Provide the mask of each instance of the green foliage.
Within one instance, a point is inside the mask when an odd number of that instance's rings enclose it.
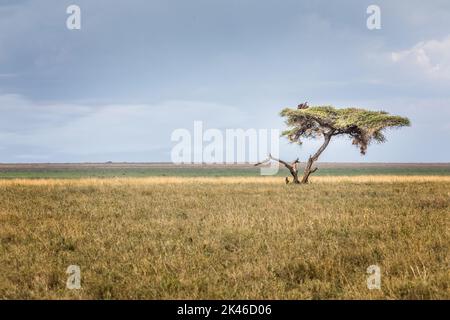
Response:
[[[315,138],[323,136],[327,136],[346,135],[353,139],[353,144],[358,146],[362,154],[365,154],[367,147],[372,140],[382,143],[386,141],[383,131],[388,128],[396,128],[410,125],[409,119],[403,117],[391,115],[383,111],[371,111],[358,108],[352,108],[338,109],[331,106],[316,106],[305,109],[294,109],[286,108],[281,111],[280,115],[286,118],[286,122],[288,129],[281,134],[285,136],[292,142],[302,143],[301,138]]]

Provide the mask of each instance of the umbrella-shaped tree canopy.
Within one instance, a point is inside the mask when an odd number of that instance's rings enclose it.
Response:
[[[331,106],[317,106],[304,109],[294,109],[286,108],[281,111],[281,116],[285,117],[288,128],[282,134],[288,138],[291,142],[302,143],[302,139],[306,138],[329,137],[340,135],[346,135],[352,138],[353,144],[359,146],[361,154],[365,154],[368,146],[372,141],[381,142],[387,141],[383,131],[388,128],[407,126],[411,125],[409,119],[403,117],[391,115],[383,111],[373,111],[357,108],[350,108],[338,109]]]

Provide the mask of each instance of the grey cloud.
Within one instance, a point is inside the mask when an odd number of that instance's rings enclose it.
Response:
[[[374,1],[365,0],[325,1],[272,0],[268,1],[152,0],[111,1],[107,0],[44,0],[40,1],[0,1],[0,93],[0,146],[3,150],[0,161],[38,161],[47,155],[50,160],[97,160],[111,158],[125,160],[168,160],[168,136],[172,127],[191,127],[193,120],[204,120],[213,127],[254,127],[281,128],[283,124],[277,115],[281,107],[292,106],[305,99],[312,104],[358,105],[364,107],[382,108],[414,118],[412,129],[393,133],[391,141],[386,146],[376,147],[363,159],[343,140],[324,156],[326,160],[429,161],[434,160],[412,151],[406,156],[405,148],[418,149],[425,142],[421,137],[422,127],[416,125],[424,116],[415,106],[440,101],[427,127],[430,135],[441,133],[448,125],[449,98],[448,81],[420,76],[420,70],[411,70],[409,62],[402,67],[391,60],[391,53],[409,50],[418,43],[442,39],[450,35],[450,2],[441,0],[427,1],[377,1],[382,11],[382,30],[370,31],[366,28],[366,7]],[[70,31],[65,28],[66,7],[74,2],[82,8],[82,30]],[[293,156],[299,150],[285,144],[283,152]],[[436,155],[436,160],[450,159],[449,150]],[[301,152],[308,153],[311,145],[305,145]]]
[[[127,154],[139,155],[142,160],[144,154],[148,157],[145,161],[161,161],[166,160],[159,154],[154,154],[155,150],[168,155],[172,145],[170,138],[173,130],[180,128],[191,130],[193,122],[197,120],[203,120],[205,114],[214,114],[215,118],[205,122],[205,126],[219,128],[227,125],[242,126],[249,117],[244,112],[231,106],[221,105],[211,103],[188,101],[168,101],[159,105],[81,105],[47,104],[37,105],[17,95],[0,96],[0,113],[8,115],[0,120],[0,144],[4,150],[2,156],[15,162],[38,161],[42,159],[57,161],[54,155],[63,156],[65,161],[82,157],[86,161],[92,158],[108,160],[112,154],[116,157],[112,160],[125,161]],[[23,152],[18,152],[17,146],[21,146]]]

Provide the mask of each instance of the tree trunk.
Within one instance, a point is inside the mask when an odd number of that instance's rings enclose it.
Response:
[[[308,183],[309,177],[310,175],[316,171],[317,171],[317,168],[312,169],[313,163],[318,160],[318,159],[321,154],[326,148],[331,140],[332,134],[324,134],[324,142],[322,145],[313,156],[310,156],[306,165],[301,183],[305,184]]]
[[[300,182],[298,178],[298,173],[297,171],[292,169],[292,170],[288,168],[290,171],[290,172],[293,177],[293,183],[298,184],[300,184]]]

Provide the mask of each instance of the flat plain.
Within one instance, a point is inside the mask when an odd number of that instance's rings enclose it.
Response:
[[[160,176],[146,177],[56,178],[35,179],[11,177],[0,180],[0,299],[222,299],[450,299],[449,249],[450,175],[419,174],[397,175],[390,174],[314,176],[308,185],[285,185],[282,177],[236,176]],[[68,265],[79,265],[81,270],[81,289],[73,290],[66,288]],[[365,272],[370,265],[378,265],[381,271],[381,290],[369,290],[366,282],[369,275]]]

